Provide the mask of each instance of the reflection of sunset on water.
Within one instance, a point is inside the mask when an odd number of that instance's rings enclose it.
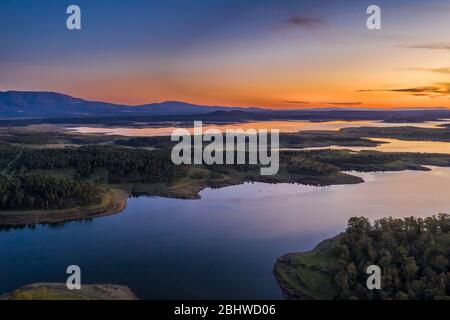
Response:
[[[370,140],[380,142],[384,142],[376,147],[356,147],[334,146],[312,148],[296,149],[281,149],[284,150],[323,150],[327,149],[340,150],[351,150],[355,151],[370,150],[385,152],[402,152],[425,153],[450,154],[450,142],[417,141],[400,140],[396,139],[380,138],[367,138]]]
[[[203,130],[214,129],[218,129],[222,131],[229,129],[244,129],[242,130],[253,129],[258,130],[265,129],[269,130],[273,129],[277,129],[282,133],[290,133],[309,130],[338,130],[343,128],[367,126],[374,127],[389,127],[412,126],[426,128],[434,128],[444,122],[405,123],[388,123],[377,121],[326,121],[322,122],[300,121],[262,121],[260,122],[251,122],[228,124],[203,124]],[[131,137],[162,136],[167,136],[171,135],[173,131],[180,127],[171,126],[161,127],[135,128],[131,128],[119,127],[115,128],[93,127],[71,127],[69,130],[85,134],[96,134],[119,135]],[[193,134],[193,122],[191,127],[185,127]]]

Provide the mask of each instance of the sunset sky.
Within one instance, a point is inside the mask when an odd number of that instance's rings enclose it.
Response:
[[[56,91],[87,99],[107,101],[133,105],[170,100],[184,101],[198,104],[282,108],[353,107],[450,107],[450,2],[446,0],[398,0],[392,1],[338,0],[334,1],[268,0],[70,0],[0,0],[0,90]],[[82,12],[82,31],[69,31],[66,27],[66,7],[71,4],[80,5]],[[382,9],[382,30],[369,31],[366,26],[366,8],[377,3]]]

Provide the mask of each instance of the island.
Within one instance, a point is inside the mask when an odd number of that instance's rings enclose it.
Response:
[[[450,299],[449,247],[450,231],[450,214],[439,214],[425,219],[411,217],[403,219],[384,218],[371,223],[366,218],[356,217],[349,220],[348,227],[345,232],[321,243],[313,251],[302,253],[291,253],[278,258],[273,270],[276,279],[286,299],[295,300],[444,300]],[[373,264],[381,268],[381,290],[369,290],[366,284],[368,277],[367,268]]]
[[[65,284],[55,283],[34,283],[15,290],[14,291],[0,296],[0,300],[137,300],[137,298],[131,290],[126,286],[106,284],[83,285],[80,290],[69,290]]]
[[[250,182],[307,184],[317,186],[355,184],[364,182],[355,172],[399,171],[404,170],[430,170],[428,166],[450,166],[450,154],[425,154],[421,153],[338,150],[333,149],[309,150],[309,147],[325,147],[330,145],[351,146],[374,146],[384,143],[366,139],[371,131],[381,135],[382,130],[353,128],[336,131],[303,132],[280,135],[280,170],[275,176],[260,176],[260,165],[174,165],[169,156],[173,145],[169,137],[126,138],[119,136],[96,135],[69,133],[53,128],[41,131],[34,128],[0,128],[0,227],[5,228],[46,223],[59,223],[75,220],[88,219],[121,212],[125,207],[128,198],[143,195],[187,199],[198,199],[200,191],[206,188],[218,188]],[[446,131],[447,127],[429,129],[439,132]],[[417,129],[407,129],[411,133]]]

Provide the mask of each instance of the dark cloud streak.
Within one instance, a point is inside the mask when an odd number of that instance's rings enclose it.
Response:
[[[360,102],[323,102],[321,103],[329,105],[344,106],[355,106],[363,104]]]
[[[450,74],[450,67],[446,68],[418,68],[402,69],[405,71],[419,71],[430,72],[444,74]]]
[[[288,19],[288,23],[289,25],[303,28],[308,28],[308,29],[322,26],[325,24],[323,20],[319,18],[318,18],[303,16],[295,15],[297,16],[293,16]]]
[[[435,83],[431,85],[427,86],[411,87],[407,88],[389,89],[369,89],[357,90],[357,92],[391,92],[408,93],[414,96],[429,96],[430,98],[434,98],[440,96],[446,96],[450,95],[450,83],[441,82],[439,83]]]
[[[304,101],[288,100],[287,101],[283,101],[282,103],[289,104],[308,104],[311,102]]]
[[[422,49],[441,50],[450,50],[450,43],[431,43],[427,44],[409,45],[400,45],[399,47],[405,48],[418,49]]]

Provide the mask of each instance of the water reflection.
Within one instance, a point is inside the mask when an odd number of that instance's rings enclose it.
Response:
[[[427,153],[450,154],[450,142],[417,141],[410,141],[393,139],[383,138],[366,138],[370,140],[384,142],[378,146],[374,147],[355,147],[333,146],[322,147],[300,148],[284,148],[280,150],[287,150],[292,151],[299,150],[297,151],[312,150],[324,150],[328,149],[339,150],[350,150],[354,151],[371,150],[379,151],[384,152],[404,152]]]
[[[282,298],[272,274],[273,263],[278,256],[290,252],[308,250],[320,241],[344,230],[347,220],[353,216],[365,216],[372,219],[387,216],[403,217],[410,216],[425,216],[450,211],[450,168],[433,168],[432,172],[402,172],[357,174],[363,177],[366,183],[356,185],[319,187],[285,184],[274,185],[255,183],[214,190],[208,189],[201,192],[202,200],[182,200],[153,197],[130,199],[127,208],[121,214],[95,219],[88,223],[68,223],[59,228],[45,226],[0,232],[0,261],[2,268],[0,275],[0,292],[8,291],[28,283],[45,281],[58,282],[66,281],[65,268],[71,264],[81,265],[84,283],[111,283],[126,284],[142,298],[154,299],[177,298],[239,299],[244,298],[265,299]]]
[[[380,121],[326,121],[322,122],[302,121],[263,121],[261,122],[251,122],[231,124],[206,124],[202,127],[205,130],[213,128],[218,129],[223,131],[227,129],[253,129],[257,130],[262,129],[277,129],[284,133],[289,133],[310,130],[338,130],[342,128],[367,126],[372,127],[391,127],[412,126],[426,128],[434,128],[446,122],[440,122],[436,121],[432,122],[416,123],[387,123]],[[130,136],[142,137],[149,136],[167,136],[180,127],[174,126],[153,127],[141,128],[127,128],[123,127],[115,128],[91,127],[71,127],[66,129],[80,133],[89,134],[95,133],[100,134]],[[187,128],[192,134],[193,128]]]

